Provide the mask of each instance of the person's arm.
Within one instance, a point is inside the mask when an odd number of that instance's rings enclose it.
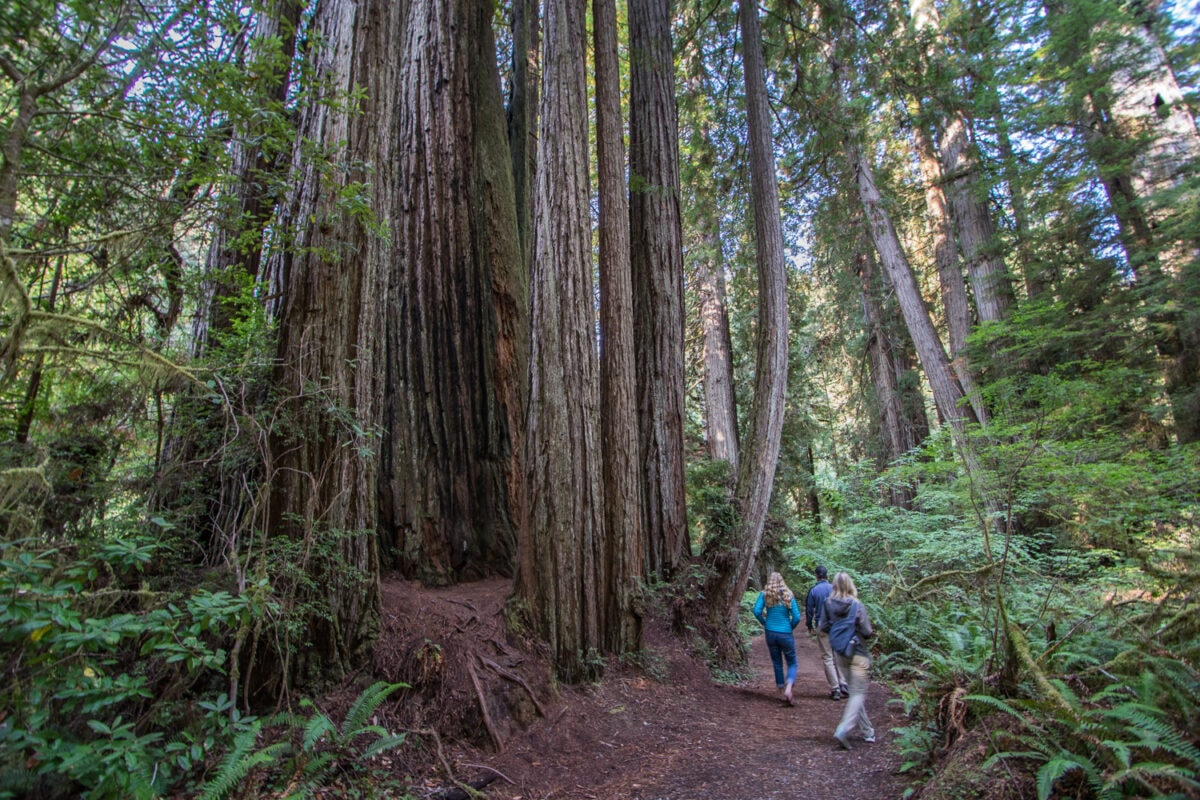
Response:
[[[797,602],[793,596],[790,609],[790,621],[791,629],[793,630],[797,627],[802,619]]]
[[[865,605],[860,601],[857,605],[856,625],[858,634],[864,639],[869,639],[873,637],[874,633]]]
[[[813,631],[816,620],[814,619],[815,613],[815,600],[811,587],[806,595],[805,612],[805,618],[806,626],[810,633]]]
[[[756,619],[765,627],[766,621],[763,611],[765,604],[765,594],[760,592],[753,609],[753,613]]]

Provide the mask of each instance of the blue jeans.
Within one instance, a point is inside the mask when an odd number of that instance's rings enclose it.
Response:
[[[795,645],[794,635],[790,632],[785,633],[766,630],[766,641],[773,666],[776,684],[778,688],[783,689],[785,684],[783,665],[785,658],[787,665],[786,683],[793,683],[797,672]]]

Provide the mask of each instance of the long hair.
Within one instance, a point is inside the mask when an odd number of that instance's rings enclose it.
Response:
[[[831,597],[842,599],[857,599],[857,589],[852,579],[846,572],[837,572],[832,581],[832,588]]]
[[[794,598],[793,592],[789,589],[780,573],[776,572],[772,572],[769,576],[764,592],[765,598],[765,605],[769,607],[780,605],[790,606]]]

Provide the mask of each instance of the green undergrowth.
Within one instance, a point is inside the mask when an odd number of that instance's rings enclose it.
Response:
[[[1112,440],[1031,444],[1014,437],[980,475],[954,466],[936,442],[884,476],[841,485],[845,513],[838,528],[794,543],[787,551],[792,566],[808,571],[817,563],[852,573],[877,629],[875,676],[888,682],[907,721],[894,731],[906,771],[932,786],[930,797],[1187,798],[1200,797],[1200,502],[1200,464],[1195,447],[1136,453],[1107,445]],[[915,490],[911,509],[887,507],[875,502],[890,481],[901,481]],[[969,785],[978,774],[993,776],[993,794],[979,794]],[[988,511],[981,494],[988,486],[1008,493]],[[953,770],[964,781],[958,790],[943,770]]]

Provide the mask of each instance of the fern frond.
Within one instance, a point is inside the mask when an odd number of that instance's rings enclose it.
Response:
[[[1047,800],[1053,793],[1055,783],[1067,774],[1077,770],[1083,771],[1090,779],[1097,777],[1094,766],[1086,760],[1064,751],[1057,756],[1051,759],[1037,772],[1037,791],[1039,800]]]
[[[311,752],[319,741],[327,734],[337,734],[336,725],[323,713],[317,712],[309,718],[304,726],[302,740],[302,748],[304,752]]]
[[[988,695],[980,694],[972,694],[963,698],[965,702],[988,706],[992,708],[1003,712],[1027,724],[1027,720],[1024,713],[1005,700]]]
[[[222,760],[217,775],[202,788],[199,800],[220,800],[233,788],[248,776],[252,770],[258,766],[274,762],[288,751],[289,746],[287,742],[277,742],[258,750],[253,750],[260,730],[260,726],[257,722],[235,738],[233,749]]]
[[[364,759],[370,758],[378,754],[392,750],[402,745],[405,741],[407,737],[407,733],[398,733],[382,736],[364,750],[361,757]]]
[[[367,720],[392,693],[407,685],[402,683],[389,683],[380,681],[373,684],[361,693],[349,709],[343,722],[341,730],[343,737],[354,735],[365,724]]]

